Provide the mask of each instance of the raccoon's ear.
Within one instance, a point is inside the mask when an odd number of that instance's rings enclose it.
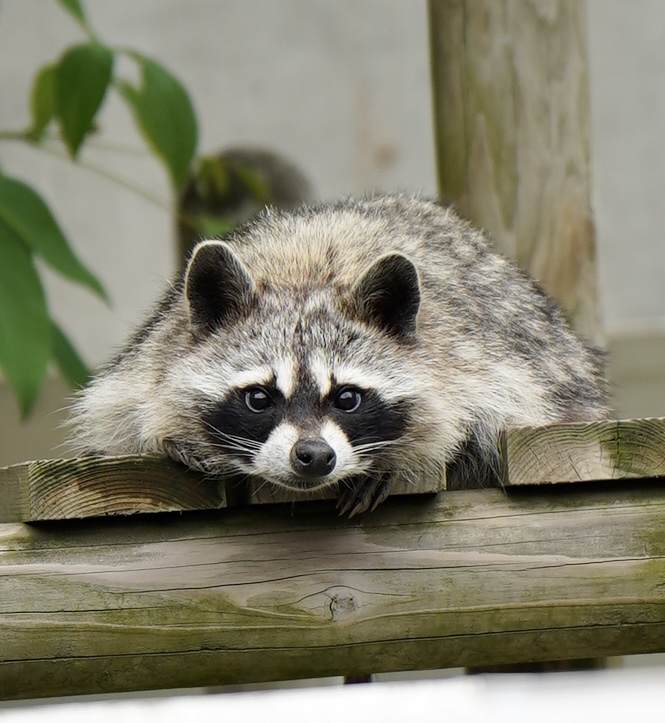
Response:
[[[250,303],[254,289],[254,284],[245,266],[226,243],[214,241],[205,241],[198,245],[194,250],[188,264],[185,275],[185,295],[188,303],[191,322],[196,329],[209,331],[225,323],[238,319]]]
[[[401,254],[393,253],[381,257],[367,269],[351,290],[351,306],[355,314],[364,321],[374,325],[395,336],[406,339],[416,334],[416,319],[420,302],[420,291],[418,273],[412,262]]]

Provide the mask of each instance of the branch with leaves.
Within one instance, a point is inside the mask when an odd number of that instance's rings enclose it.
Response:
[[[71,160],[78,163],[81,150],[96,128],[96,118],[108,92],[118,92],[130,108],[138,128],[153,154],[165,165],[175,194],[184,185],[190,171],[197,147],[197,120],[189,95],[181,83],[159,63],[132,49],[108,47],[93,32],[79,0],[58,0],[59,4],[76,19],[87,37],[87,41],[66,49],[58,60],[41,68],[34,78],[31,95],[31,125],[25,130],[0,131],[0,140],[19,141],[43,148],[49,128],[54,127]],[[15,393],[23,416],[29,414],[44,380],[49,362],[53,362],[73,385],[83,384],[89,374],[86,366],[63,331],[51,318],[42,282],[35,266],[38,257],[59,274],[91,291],[106,300],[106,293],[96,277],[78,258],[47,204],[32,187],[21,180],[7,176],[0,168],[0,367]],[[118,56],[129,57],[140,69],[140,83],[135,85],[115,74]]]

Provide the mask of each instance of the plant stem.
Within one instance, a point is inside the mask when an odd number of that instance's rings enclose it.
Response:
[[[31,143],[25,131],[0,130],[0,140],[8,140],[21,141]]]
[[[24,131],[0,131],[0,140],[12,140],[23,141],[33,148],[43,151],[60,159],[69,161],[82,168],[102,176],[134,192],[146,200],[170,212],[174,211],[172,205],[146,189],[96,164],[78,159],[74,161],[65,153],[47,144],[33,141]]]
[[[146,149],[119,143],[115,143],[92,138],[85,139],[87,146],[106,151],[115,152],[147,157],[153,155]],[[6,130],[0,130],[0,141],[5,140],[9,140],[25,142],[36,147],[40,145],[41,140],[50,141],[61,141],[60,136],[53,134],[44,136],[40,141],[36,141],[31,138],[28,131]]]
[[[21,141],[33,148],[46,152],[62,160],[69,161],[80,168],[99,175],[135,193],[145,200],[166,211],[181,222],[195,230],[199,230],[199,224],[194,216],[179,211],[175,205],[161,198],[150,191],[99,165],[78,159],[73,161],[66,153],[46,144],[32,140],[25,131],[0,130],[0,140]],[[130,149],[124,146],[124,152],[140,154],[142,149]],[[111,145],[106,145],[109,150],[121,150],[120,147],[113,149]],[[57,141],[56,136],[45,140]]]
[[[150,191],[103,167],[91,162],[77,159],[73,163],[83,169],[97,174],[135,193],[153,204],[171,212],[173,211],[172,204],[164,200]],[[39,148],[62,160],[71,160],[65,153],[57,149],[44,144],[33,144]]]
[[[155,157],[147,149],[138,147],[131,146],[120,143],[115,143],[101,140],[90,139],[86,140],[86,145],[99,150],[138,156],[149,157]],[[53,140],[58,140],[54,136]]]

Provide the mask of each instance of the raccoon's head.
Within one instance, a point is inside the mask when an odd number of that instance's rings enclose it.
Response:
[[[411,430],[413,395],[411,384],[413,351],[417,346],[416,323],[420,300],[418,275],[411,261],[399,254],[386,254],[362,272],[353,284],[343,289],[321,284],[317,289],[296,284],[291,288],[272,288],[267,281],[258,281],[227,243],[202,242],[194,252],[185,275],[184,296],[194,343],[191,354],[172,371],[171,384],[180,388],[181,416],[190,430],[189,438],[174,441],[189,463],[211,472],[238,472],[259,477],[292,490],[315,490],[388,468],[394,450]]]

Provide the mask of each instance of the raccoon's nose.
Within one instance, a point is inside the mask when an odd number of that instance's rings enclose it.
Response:
[[[326,476],[332,472],[336,463],[336,453],[322,438],[305,438],[297,441],[292,448],[290,455],[291,466],[298,475],[312,478]]]

